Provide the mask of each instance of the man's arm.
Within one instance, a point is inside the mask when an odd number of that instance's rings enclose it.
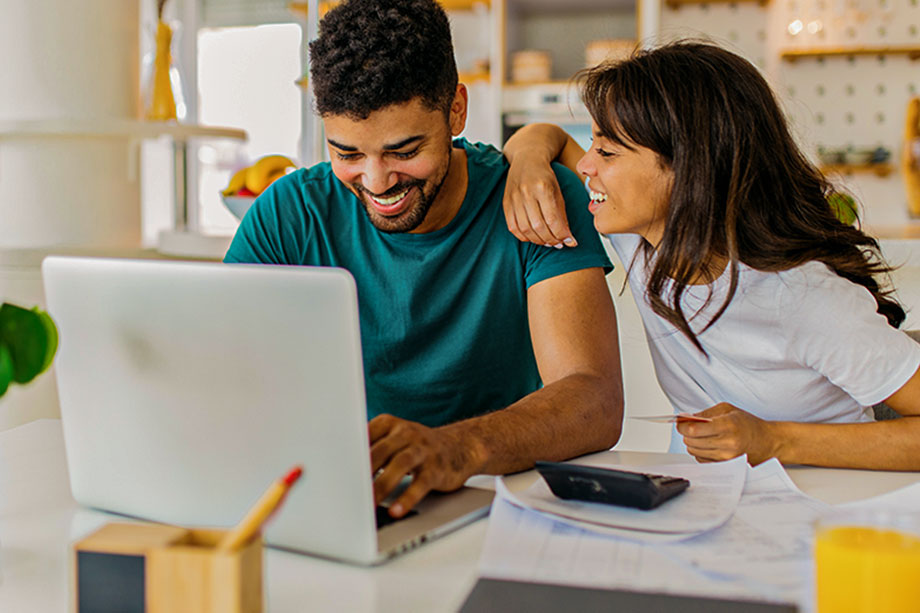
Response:
[[[598,267],[566,273],[534,284],[528,291],[528,311],[533,347],[544,386],[503,410],[433,429],[385,414],[370,421],[372,469],[376,473],[375,494],[378,503],[386,497],[406,474],[413,474],[413,482],[391,507],[391,515],[402,516],[431,490],[448,491],[457,489],[473,474],[502,474],[531,468],[538,459],[556,461],[612,447],[620,437],[623,413],[623,391],[615,311],[603,271]]]
[[[871,423],[829,424],[771,421],[762,420],[730,404],[721,403],[698,414],[714,418],[711,423],[678,423],[677,429],[683,436],[689,452],[701,461],[721,461],[746,453],[752,466],[774,456],[785,464],[804,464],[829,467],[920,471],[920,369],[901,388],[886,400],[887,404],[902,414],[903,418]]]
[[[577,174],[576,165],[585,152],[563,129],[551,124],[532,124],[521,128],[504,145],[503,152],[510,165],[503,202],[503,208],[509,231],[520,240],[546,245],[566,245],[572,247],[577,244],[568,225],[564,200],[555,176],[550,166],[550,162],[559,162]]]

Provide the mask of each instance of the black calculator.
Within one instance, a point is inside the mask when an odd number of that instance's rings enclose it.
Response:
[[[559,498],[633,507],[645,510],[653,509],[689,488],[690,482],[684,478],[619,470],[565,463],[537,461],[535,466],[554,494]]]

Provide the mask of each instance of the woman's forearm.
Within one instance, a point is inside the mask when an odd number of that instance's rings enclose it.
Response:
[[[920,417],[909,416],[880,422],[847,424],[818,424],[791,422],[772,422],[773,435],[778,442],[777,457],[783,464],[802,464],[831,467],[888,470],[920,471]]]

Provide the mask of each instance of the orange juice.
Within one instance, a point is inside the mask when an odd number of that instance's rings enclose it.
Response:
[[[920,536],[909,534],[890,527],[881,526],[877,527],[848,525],[820,526],[816,535],[815,558],[817,610],[821,613],[844,612],[848,613],[875,612],[895,613],[920,611]]]

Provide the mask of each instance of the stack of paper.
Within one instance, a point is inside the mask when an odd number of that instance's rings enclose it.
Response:
[[[727,502],[731,488],[727,486],[710,530],[693,532],[703,525],[704,519],[672,517],[645,512],[644,530],[628,530],[622,517],[619,528],[604,528],[536,510],[523,504],[533,496],[508,493],[507,488],[499,487],[490,518],[480,568],[483,577],[644,591],[808,604],[811,524],[828,505],[805,496],[795,487],[779,463],[773,459],[753,469],[742,464],[743,490],[733,504]],[[725,464],[686,465],[685,469],[702,471],[697,475],[684,473],[692,482],[706,483],[703,473],[711,472],[733,480],[738,465]],[[673,466],[642,466],[642,471],[668,475]],[[693,501],[689,491],[660,507],[661,511],[683,499]],[[653,532],[649,528],[676,530],[684,526],[687,532]],[[726,505],[730,508],[728,520],[721,519]]]
[[[651,511],[612,505],[556,498],[544,480],[539,479],[528,489],[516,495],[511,493],[503,483],[497,486],[502,496],[514,505],[553,514],[556,520],[578,527],[602,533],[657,542],[678,540],[716,528],[727,521],[733,514],[741,496],[747,472],[746,457],[740,457],[730,461],[711,464],[680,464],[656,466],[651,470],[643,468],[643,472],[687,478],[691,486],[683,493]],[[630,471],[635,471],[636,467],[594,463],[599,467]]]

